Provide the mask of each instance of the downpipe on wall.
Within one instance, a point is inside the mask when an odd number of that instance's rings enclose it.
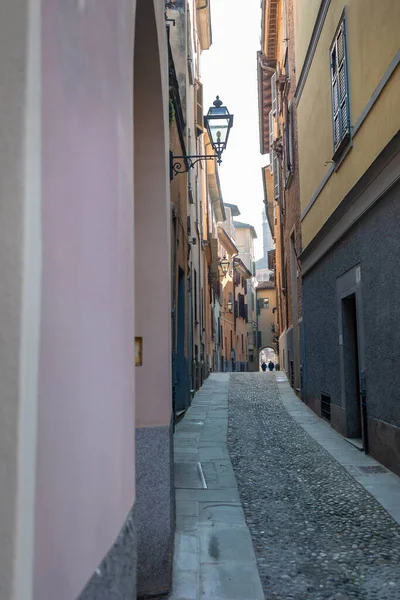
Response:
[[[176,298],[177,276],[177,217],[174,205],[171,202],[171,208],[174,240],[173,263],[172,275],[173,279],[173,286],[171,315],[172,327],[172,406],[173,414],[175,415],[177,376],[177,359],[176,336]]]

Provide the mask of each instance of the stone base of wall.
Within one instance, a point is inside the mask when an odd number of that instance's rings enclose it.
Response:
[[[345,437],[347,436],[346,411],[346,410],[340,406],[332,403],[331,406],[331,426],[342,435]]]
[[[395,473],[400,476],[400,428],[382,421],[369,417],[368,420],[368,431],[369,453],[371,456]],[[331,408],[331,426],[343,436],[347,438],[346,409],[332,403]],[[321,418],[321,403],[319,398],[308,396],[306,404]]]
[[[124,524],[116,541],[107,555],[97,569],[83,591],[79,596],[78,600],[108,600],[112,598],[123,600],[136,600],[136,570],[137,562],[136,558],[137,552],[135,514],[135,508],[132,508]]]
[[[137,554],[137,598],[160,596],[169,592],[172,584],[172,569],[175,522],[174,482],[173,473],[173,427],[171,422],[170,426],[160,427],[136,428],[136,513],[138,549]]]
[[[398,475],[400,475],[400,428],[376,419],[368,418],[369,452],[373,457]]]
[[[308,396],[306,400],[306,404],[320,417],[321,417],[321,402],[320,398],[316,398],[314,397]]]

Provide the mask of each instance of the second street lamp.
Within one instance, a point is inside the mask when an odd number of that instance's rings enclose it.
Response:
[[[212,107],[209,108],[207,115],[204,116],[204,121],[211,143],[213,149],[215,153],[214,155],[196,155],[174,156],[170,150],[170,181],[175,175],[188,172],[198,162],[204,160],[212,160],[217,159],[218,165],[222,162],[221,157],[222,153],[226,148],[230,131],[233,125],[233,117],[217,95]]]
[[[221,268],[223,275],[226,275],[228,271],[230,264],[229,260],[225,257],[220,261],[219,265]]]

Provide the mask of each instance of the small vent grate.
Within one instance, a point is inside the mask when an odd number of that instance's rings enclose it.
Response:
[[[382,466],[378,465],[374,465],[372,466],[360,466],[358,467],[362,474],[381,474],[388,473],[388,471]]]
[[[321,417],[330,422],[331,420],[331,399],[330,395],[323,393],[321,393]]]
[[[355,477],[357,476],[364,475],[386,474],[390,472],[384,467],[380,465],[363,466],[357,465],[348,465],[345,467],[349,474]]]

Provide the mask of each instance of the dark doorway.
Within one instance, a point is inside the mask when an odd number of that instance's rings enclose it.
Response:
[[[360,396],[360,384],[358,346],[357,315],[356,300],[355,293],[342,300],[343,339],[344,379],[345,400],[347,425],[347,437],[362,440],[362,426]]]
[[[187,375],[187,361],[185,357],[185,278],[183,270],[179,267],[178,280],[178,289],[177,324],[177,338],[176,361],[176,396],[175,403],[176,411],[180,411],[186,409],[189,404],[189,398],[187,392],[188,388]]]

